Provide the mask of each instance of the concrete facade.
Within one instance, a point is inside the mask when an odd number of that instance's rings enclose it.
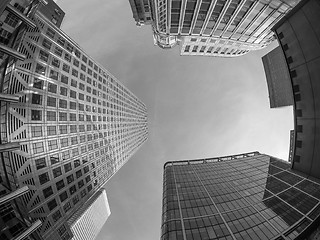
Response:
[[[303,172],[312,177],[320,178],[320,150],[319,146],[320,142],[320,83],[320,24],[320,2],[316,0],[306,0],[297,5],[289,14],[278,22],[273,29],[277,36],[279,42],[285,55],[287,64],[289,69],[294,97],[295,138],[294,154],[292,168]]]

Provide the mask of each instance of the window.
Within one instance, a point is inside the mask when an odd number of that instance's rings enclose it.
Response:
[[[31,110],[31,120],[37,121],[41,121],[42,119],[42,115],[40,110]]]
[[[88,185],[87,189],[89,193],[92,189],[92,184],[91,184],[89,185]]]
[[[68,184],[74,181],[74,176],[72,174],[67,177],[67,182]]]
[[[35,72],[42,75],[45,75],[46,69],[46,67],[38,63],[37,63],[36,67]]]
[[[50,180],[49,177],[48,173],[46,172],[40,175],[39,176],[39,181],[41,185],[49,181]]]
[[[65,42],[65,39],[61,38],[63,37],[59,37],[57,38],[57,42],[60,46],[64,46]]]
[[[31,133],[32,137],[41,137],[42,135],[42,127],[40,126],[31,126]]]
[[[79,178],[83,175],[82,174],[81,169],[76,172],[76,177]]]
[[[72,53],[73,51],[73,46],[71,44],[67,43],[66,44],[66,49],[70,52]]]
[[[49,204],[47,204],[50,211],[54,209],[57,205],[57,203],[55,199],[52,200],[47,203]]]
[[[71,151],[67,150],[61,153],[61,155],[63,160],[68,160],[70,157],[70,152]]]
[[[44,152],[44,149],[43,142],[39,142],[37,143],[33,143],[33,153],[35,154]]]
[[[66,109],[67,107],[67,101],[62,99],[59,99],[59,107],[62,108]],[[61,88],[60,89],[61,91]]]
[[[47,106],[56,107],[56,98],[48,96],[47,99]]]
[[[43,192],[44,197],[47,198],[53,194],[53,190],[51,186],[49,187],[44,189]]]
[[[42,105],[42,95],[36,94],[33,93],[32,96],[32,104]]]
[[[70,100],[69,104],[69,108],[72,109],[74,109],[75,110],[77,105],[76,102],[71,102]]]
[[[78,185],[79,189],[83,187],[84,185],[84,181],[82,180],[81,179],[78,183]]]
[[[40,50],[39,55],[39,59],[45,62],[47,62],[49,57],[49,54],[46,52],[42,50]]]
[[[78,159],[74,161],[74,166],[75,168],[79,166],[80,166],[80,160]]]
[[[56,126],[47,126],[47,134],[48,136],[52,136],[57,134],[56,130]]]
[[[63,193],[59,195],[60,200],[61,202],[65,201],[68,197],[68,195],[66,191],[63,192]]]
[[[60,139],[61,147],[67,147],[68,145],[68,138],[62,138],[64,139]]]
[[[79,50],[77,49],[75,49],[75,54],[79,59],[81,56],[81,54]]]
[[[77,94],[76,93],[75,91],[71,90],[70,91],[70,97],[76,99]]]
[[[47,111],[47,121],[56,121],[56,112],[52,111]]]
[[[59,121],[67,121],[67,113],[65,112],[59,112]]]
[[[70,195],[74,194],[76,191],[76,187],[74,184],[73,186],[69,188]]]
[[[77,194],[72,200],[74,205],[79,202],[79,198]]]
[[[14,28],[15,28],[19,21],[19,18],[18,18],[14,15],[10,13],[9,12],[4,21],[4,22]]]
[[[48,83],[48,92],[55,93],[57,92],[57,85],[56,85],[52,83]]]
[[[81,71],[82,69],[85,73],[86,71],[86,66],[83,64],[81,64]]]
[[[65,212],[67,212],[71,209],[71,205],[70,202],[67,202],[64,206],[63,208]]]
[[[84,188],[80,193],[81,197],[83,198],[86,194],[86,190]]]
[[[53,165],[59,162],[59,155],[57,154],[53,154],[55,155],[51,155],[50,158],[51,165]]]
[[[84,81],[85,81],[85,75],[82,73],[80,73],[80,79]]]
[[[67,53],[65,53],[64,58],[66,61],[71,62],[72,57],[71,59],[71,57],[72,56]]]
[[[59,212],[59,210],[57,211],[54,213],[53,213],[52,217],[55,223],[56,222],[62,217],[60,210]]]
[[[62,70],[69,73],[70,70],[70,66],[64,63],[63,62]]]
[[[49,140],[48,142],[48,146],[49,150],[54,150],[58,148],[57,141],[58,140]]]
[[[44,37],[42,44],[42,46],[48,49],[49,51],[51,48],[52,43],[48,40],[45,38]]]
[[[91,179],[90,175],[89,175],[85,178],[86,182],[87,184]]]
[[[71,170],[72,170],[72,168],[71,163],[68,163],[64,165],[65,172],[67,172]]]
[[[60,61],[58,59],[54,58],[52,58],[52,65],[55,67],[59,68],[60,66]]]
[[[53,31],[51,28],[48,28],[46,32],[46,35],[53,39],[55,35],[54,29]]]
[[[42,90],[43,88],[43,80],[37,79],[39,78],[34,78],[33,87],[33,88],[40,89]]]
[[[59,177],[61,175],[62,175],[61,167],[56,167],[58,168],[53,169],[53,174],[54,178]]]
[[[76,77],[78,77],[78,71],[76,69],[72,69],[72,75]]]
[[[60,87],[60,95],[67,96],[67,88],[63,87]]]
[[[68,84],[68,77],[62,74],[61,77],[61,82],[67,84]]]
[[[57,47],[55,47],[54,53],[60,57],[62,56],[63,50],[61,48]]]
[[[79,100],[84,100],[84,94],[80,93],[79,94]],[[83,110],[82,109],[82,111],[83,111]]]
[[[74,113],[70,113],[69,115],[70,121],[77,121],[76,114]]]
[[[86,173],[89,171],[89,166],[85,166],[83,169],[85,174]]]
[[[58,191],[64,187],[65,185],[63,179],[59,181],[56,183],[56,186]]]
[[[59,128],[60,134],[67,134],[68,133],[67,129],[67,125],[59,125]]]
[[[73,60],[73,65],[77,67],[79,67],[79,61],[76,59]]]
[[[71,79],[71,86],[73,87],[77,87],[77,81],[73,79]]]
[[[56,80],[58,80],[59,74],[57,71],[51,69],[50,71],[49,78]]]
[[[46,162],[45,158],[40,158],[35,160],[36,169],[38,170],[43,168],[46,167]]]

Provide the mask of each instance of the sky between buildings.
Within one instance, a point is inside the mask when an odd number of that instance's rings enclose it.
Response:
[[[169,50],[165,50],[153,45],[151,26],[136,27],[128,0],[59,0],[58,3],[66,13],[62,29],[78,43],[90,55],[105,67],[147,105],[148,111],[149,139],[106,185],[111,214],[96,240],[147,240],[160,239],[162,196],[162,181],[163,165],[165,161],[213,157],[256,151],[287,160],[289,148],[289,132],[293,127],[293,116],[292,107],[270,109],[266,82],[261,57],[278,45],[276,42],[264,50],[252,52],[242,57],[233,58],[191,57],[179,55],[179,47]]]

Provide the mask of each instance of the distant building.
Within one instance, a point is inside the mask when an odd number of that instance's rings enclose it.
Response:
[[[173,0],[160,0],[156,1],[150,0],[129,0],[134,17],[138,26],[141,22],[153,25],[152,26],[155,44],[164,49],[168,49],[180,44],[180,55],[187,55],[213,56],[226,57],[232,57],[244,55],[250,51],[260,49],[266,47],[274,38],[271,28],[275,23],[295,6],[299,0],[279,0],[263,1],[249,0],[245,1],[223,0],[218,0],[214,1],[208,0],[193,0],[189,1]],[[152,20],[145,21],[150,15],[150,8]],[[148,6],[148,11],[143,10],[143,6]],[[148,14],[147,18],[143,15]]]
[[[0,184],[5,179],[7,190],[12,191],[27,185],[30,190],[20,198],[21,205],[26,211],[30,223],[40,221],[37,232],[46,240],[69,240],[73,235],[67,221],[123,166],[148,138],[147,111],[145,104],[107,70],[86,53],[80,46],[58,27],[59,22],[52,21],[49,5],[56,7],[52,1],[42,1],[48,3],[40,12],[39,1],[12,0],[5,6],[0,18],[3,23],[0,28],[0,117]]]
[[[44,4],[39,7],[39,11],[48,19],[55,25],[60,28],[64,18],[65,14],[65,12],[52,0],[44,0],[48,3],[46,4]]]
[[[280,239],[306,239],[318,225],[320,213],[320,179],[306,179],[305,174],[297,171],[292,171],[289,163],[258,152],[249,153],[222,157],[168,162],[164,165],[163,208],[161,232],[161,240],[216,239],[235,239],[240,240],[257,239],[261,240]]]
[[[261,58],[262,60],[265,72],[267,83],[269,95],[270,107],[275,108],[286,106],[293,106],[293,97],[292,86],[290,77],[285,57],[281,48],[282,47],[277,47],[267,54]]]
[[[73,234],[73,240],[94,240],[110,215],[111,214],[105,189],[99,191],[88,200],[68,221],[69,225],[71,226],[71,230]]]
[[[291,164],[293,160],[294,150],[295,135],[295,131],[294,130],[290,130],[290,139],[289,152],[289,156],[288,160]]]

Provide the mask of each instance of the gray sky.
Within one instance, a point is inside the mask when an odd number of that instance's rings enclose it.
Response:
[[[145,103],[148,109],[149,139],[106,185],[111,211],[111,215],[96,240],[151,240],[160,238],[162,194],[162,179],[163,165],[166,161],[220,156],[241,153],[255,150],[287,160],[289,147],[289,132],[293,127],[293,118],[292,107],[277,109],[270,109],[266,82],[262,64],[261,57],[275,47],[276,43],[263,50],[250,53],[242,57],[232,59],[220,58],[179,56],[179,47],[169,50],[164,50],[153,45],[151,26],[136,28],[128,0],[59,0],[58,3],[66,13],[62,29],[76,41],[90,55],[103,65]]]

